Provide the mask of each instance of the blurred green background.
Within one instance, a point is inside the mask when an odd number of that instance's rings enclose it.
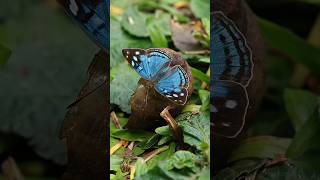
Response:
[[[78,94],[82,85],[87,81],[86,71],[95,53],[98,49],[72,20],[64,12],[61,6],[55,0],[16,0],[10,1],[0,0],[0,59],[9,53],[2,46],[7,48],[12,52],[8,62],[1,61],[0,78],[0,100],[0,156],[2,161],[11,155],[15,160],[24,176],[31,179],[37,177],[59,178],[63,172],[66,161],[66,147],[58,138],[60,127],[63,121],[67,106],[73,102]]]
[[[267,53],[264,60],[266,67],[266,91],[263,97],[263,100],[254,120],[246,133],[246,138],[240,144],[238,148],[234,149],[228,160],[229,166],[218,172],[216,179],[231,179],[237,177],[259,179],[320,179],[320,173],[319,163],[320,157],[320,122],[319,105],[320,83],[319,79],[320,65],[320,1],[314,0],[283,0],[279,1],[273,0],[266,1],[252,0],[247,1],[251,8],[258,17],[258,25],[261,31],[267,47]]]

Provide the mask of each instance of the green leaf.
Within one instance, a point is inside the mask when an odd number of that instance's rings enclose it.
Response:
[[[210,92],[206,90],[199,90],[199,96],[201,100],[202,104],[201,109],[200,107],[200,111],[204,111],[208,110],[210,102]]]
[[[110,135],[110,147],[111,147],[117,144],[118,142],[119,144],[119,140],[111,137]]]
[[[5,21],[0,23],[0,43],[10,48],[12,51],[9,61],[1,72],[0,79],[1,84],[0,93],[1,100],[0,107],[1,110],[0,115],[1,122],[0,127],[0,131],[14,134],[19,137],[23,137],[36,154],[45,159],[61,165],[67,163],[67,157],[66,146],[58,137],[59,131],[66,113],[66,107],[72,103],[79,94],[79,89],[88,78],[85,72],[94,54],[98,49],[96,45],[85,35],[79,27],[74,24],[61,12],[59,8],[53,8],[44,1],[19,1],[1,1],[0,9],[0,19]],[[9,55],[9,49],[1,47],[1,57],[0,66],[4,66],[5,60]],[[99,84],[98,79],[95,83]]]
[[[197,69],[192,67],[191,69],[193,77],[198,79],[204,82],[209,83],[210,83],[210,77],[201,71]]]
[[[320,157],[318,153],[320,152],[320,145],[318,142],[320,138],[320,119],[318,110],[316,110],[313,114],[309,119],[300,129],[296,134],[286,153],[287,157],[291,158],[296,164],[300,165],[305,168],[316,170],[320,173],[320,167],[319,169],[318,163],[314,163],[320,161]]]
[[[120,129],[122,130],[117,130],[111,133],[110,135],[113,137],[129,141],[145,141],[149,139],[153,134],[149,132],[141,130],[136,130]]]
[[[202,62],[210,64],[210,57],[206,57],[205,58],[201,58],[200,57],[199,62]]]
[[[155,129],[155,131],[156,133],[161,135],[164,136],[170,136],[171,134],[169,126],[162,126]]]
[[[315,172],[307,171],[301,168],[294,166],[287,165],[284,165],[280,166],[275,166],[270,168],[266,168],[258,172],[257,175],[253,175],[252,173],[251,177],[256,177],[257,180],[290,180],[294,179],[307,180],[315,180],[320,179],[320,174]],[[250,179],[249,177],[247,178],[242,178],[245,179]]]
[[[111,155],[110,158],[110,170],[117,171],[120,169],[120,166],[123,160],[122,158],[117,155]]]
[[[211,179],[210,172],[210,167],[207,167],[203,168],[199,175],[198,180],[207,180]]]
[[[170,6],[172,5],[165,3],[159,3],[155,1],[145,0],[140,0],[139,3],[139,8],[148,11],[157,10],[161,9],[166,11],[175,17],[176,20],[181,23],[185,23],[189,21],[189,18],[186,16],[185,16],[176,9]]]
[[[123,128],[128,121],[128,118],[126,118],[118,117],[119,123],[120,123],[120,127]],[[113,132],[114,130],[118,130],[118,129],[112,121],[110,116],[110,122],[109,120],[110,123],[109,128],[110,132]]]
[[[241,143],[239,147],[234,150],[228,161],[230,162],[234,162],[242,159],[249,158],[262,158],[260,159],[272,158],[277,154],[285,154],[287,149],[291,142],[291,139],[287,138],[283,138],[270,136],[259,136],[255,137],[249,138],[241,142]]]
[[[129,105],[129,101],[131,96],[134,92],[134,91],[137,86],[138,81],[140,77],[139,76],[131,67],[124,63],[122,63],[116,67],[112,69],[111,68],[111,73],[114,74],[114,79],[111,81],[110,86],[110,103],[118,105],[121,109],[123,111],[129,113],[131,112],[131,109]]]
[[[204,29],[209,38],[210,38],[210,21],[209,17],[205,17],[201,19],[202,23],[204,27]]]
[[[248,160],[243,160],[237,162],[231,166],[220,171],[217,176],[214,177],[215,180],[238,179],[245,179],[268,180],[288,180],[297,179],[302,180],[319,179],[320,175],[319,173],[308,171],[298,167],[293,164],[288,164],[286,163],[269,166],[266,160],[262,161]]]
[[[171,143],[171,144],[168,145],[170,146],[163,146],[160,148],[167,148],[166,150],[161,153],[157,155],[147,162],[148,166],[150,167],[150,169],[154,167],[161,161],[167,160],[175,153],[175,149],[176,147],[175,143]]]
[[[210,40],[209,36],[201,32],[195,32],[192,34],[195,39],[199,42],[201,43],[199,44],[203,45],[201,46],[207,49],[211,48],[210,47]]]
[[[191,0],[191,9],[195,16],[199,18],[209,18],[210,16],[210,0]]]
[[[145,180],[152,179],[179,179],[183,180],[196,179],[200,177],[207,177],[209,172],[207,172],[208,168],[204,169],[200,169],[197,164],[201,158],[194,154],[189,151],[178,151],[174,153],[175,149],[175,144],[171,143],[168,150],[153,158],[149,161],[147,163],[149,169],[144,175],[136,177],[135,179],[141,179]]]
[[[195,162],[197,158],[196,155],[188,151],[181,150],[176,152],[175,152],[173,156],[171,157],[170,162],[171,164],[172,162],[173,167],[178,168],[176,169],[181,169],[186,167],[191,168],[195,167]]]
[[[172,137],[170,136],[165,136],[161,138],[158,143],[159,146],[163,145],[171,141],[172,139]]]
[[[132,152],[135,156],[138,156],[145,152],[145,150],[136,146],[136,148],[135,146]]]
[[[140,176],[144,174],[148,171],[148,167],[144,159],[139,157],[138,158],[135,164],[135,177],[136,177]]]
[[[164,180],[178,180],[176,179],[183,180],[189,180],[192,175],[192,173],[189,169],[177,170],[173,170],[171,171],[167,170],[166,165],[167,165],[166,162],[161,162],[158,164],[143,175],[135,178],[135,180],[153,180],[157,179]]]
[[[114,174],[110,174],[110,180],[121,180],[125,179],[125,178],[128,174],[128,172],[123,173],[120,169],[116,172],[115,176]]]
[[[249,159],[243,159],[245,160],[238,161],[232,164],[233,165],[219,171],[218,174],[213,178],[216,180],[223,180],[227,179],[228,180],[230,179],[231,180],[239,178],[239,176],[244,175],[244,176],[249,174],[253,172],[256,172],[265,166],[265,160]]]
[[[192,104],[188,104],[187,107],[186,105],[182,111],[183,113],[186,112],[199,112],[201,107],[200,105]]]
[[[161,27],[159,26],[155,23],[152,22],[156,20],[153,18],[147,20],[151,22],[147,24],[147,29],[150,35],[150,38],[154,48],[164,48],[168,47],[168,43],[166,38],[164,34],[161,30]]]
[[[164,10],[168,12],[174,16],[175,16],[176,20],[181,23],[185,23],[191,20],[186,16],[185,16],[179,12],[179,11],[174,8],[173,8],[170,6],[165,4],[161,4],[157,7]]]
[[[145,15],[138,11],[137,7],[135,6],[131,7],[129,7],[123,15],[121,22],[121,26],[130,34],[139,37],[148,37],[149,35],[146,24],[146,15]]]
[[[112,18],[110,18],[110,32],[115,32],[117,33],[112,33],[112,36],[110,36],[110,43],[111,41],[110,48],[110,67],[112,68],[124,61],[124,58],[122,54],[122,49],[127,48],[138,48],[136,47],[143,48],[149,48],[151,47],[151,43],[149,39],[145,38],[138,38],[130,35],[123,30],[120,25],[120,22]]]
[[[310,117],[315,110],[319,103],[319,98],[315,95],[307,91],[302,90],[286,89],[284,93],[284,99],[286,108],[289,116],[294,127],[296,131],[300,131],[299,130]]]
[[[171,35],[171,27],[170,25],[171,21],[171,17],[169,13],[162,12],[160,13],[156,13],[154,19],[153,18],[155,25],[156,23],[159,28],[160,26],[160,29],[164,35],[169,36]]]
[[[280,50],[297,63],[303,64],[315,73],[319,73],[320,65],[320,61],[317,60],[320,59],[320,50],[314,46],[308,43],[287,29],[268,21],[258,17],[258,24],[265,39],[268,44],[273,48]]]
[[[148,139],[146,140],[148,141],[142,142],[141,143],[140,145],[139,143],[139,147],[143,149],[149,149],[153,147],[155,145],[156,145],[160,138],[160,135],[159,134],[155,134]]]
[[[0,68],[3,68],[5,65],[11,54],[11,50],[10,50],[4,46],[0,44]]]
[[[177,117],[178,124],[182,129],[183,130],[184,142],[192,146],[194,146],[199,150],[205,151],[210,145],[210,117],[209,113],[205,112],[201,112],[197,114],[188,113],[184,113],[188,115],[183,115],[183,114]]]

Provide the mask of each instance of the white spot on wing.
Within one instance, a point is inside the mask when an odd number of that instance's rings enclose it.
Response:
[[[76,0],[70,0],[70,2],[69,7],[71,12],[72,12],[76,17],[79,9],[79,8],[75,1]]]
[[[228,123],[224,122],[220,124],[223,126],[228,127],[232,126],[231,125],[231,122],[226,122]]]
[[[173,94],[173,96],[177,98],[179,96],[177,94]]]
[[[234,100],[227,100],[225,104],[225,107],[231,109],[233,109],[237,106],[237,102]]]
[[[218,111],[218,110],[214,105],[210,105],[210,111],[214,113],[217,113]]]
[[[180,96],[184,96],[184,93],[180,93]]]
[[[136,56],[133,56],[134,61],[136,61],[137,63],[138,60]]]
[[[138,55],[141,53],[138,51],[136,51],[135,54]]]
[[[135,66],[135,64],[132,60],[131,62],[131,65],[134,66]]]

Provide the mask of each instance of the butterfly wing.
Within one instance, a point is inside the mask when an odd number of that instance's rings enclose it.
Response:
[[[109,10],[108,6],[109,4],[109,0],[58,0],[65,8],[68,14],[74,18],[80,25],[86,34],[98,45],[105,50],[108,50],[109,46]]]
[[[225,80],[229,80],[238,82],[246,87],[250,81],[252,77],[253,64],[251,56],[251,51],[244,37],[233,22],[229,19],[221,12],[216,12],[213,14],[211,30],[213,35],[213,39],[211,42],[211,47],[213,47],[213,63],[211,64],[213,72],[212,76],[216,79]]]
[[[137,71],[139,75],[143,77],[145,80],[154,81],[157,75],[162,72],[164,68],[168,67],[170,63],[171,59],[166,53],[160,50],[156,49],[150,49],[146,50],[140,49],[123,49],[122,51],[123,55],[131,66]]]
[[[231,20],[224,16],[222,12],[215,12],[213,15],[211,29],[213,36],[211,43],[211,46],[213,50],[211,60],[212,58],[211,69],[211,112],[213,119],[213,129],[214,133],[220,135],[231,138],[237,136],[241,131],[245,122],[246,115],[249,105],[248,95],[246,89],[247,85],[249,84],[252,77],[252,73],[253,65],[251,55],[251,51],[246,42],[244,37]]]
[[[189,85],[189,79],[187,74],[181,66],[177,65],[167,71],[161,79],[156,83],[155,88],[160,94],[166,97],[170,100],[178,104],[184,105],[187,101],[188,93],[187,89]]]
[[[211,97],[211,102],[213,102],[210,107],[210,109],[213,119],[213,127],[214,133],[220,135],[231,138],[235,137],[240,133],[243,128],[246,114],[249,103],[246,88],[245,90],[244,86],[236,82],[230,81],[215,81],[211,87],[212,96]]]

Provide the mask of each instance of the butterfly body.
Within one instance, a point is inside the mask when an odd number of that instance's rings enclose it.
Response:
[[[211,62],[211,103],[211,115],[213,118],[213,130],[215,134],[232,138],[237,136],[242,130],[244,126],[247,113],[250,103],[248,95],[247,88],[251,81],[253,74],[254,65],[252,59],[251,50],[248,45],[245,38],[234,23],[221,12],[214,12],[211,27],[211,29],[213,36],[211,43],[212,51]]]
[[[180,55],[172,50],[163,48],[158,49],[150,49],[146,50],[140,49],[124,49],[123,54],[129,63],[137,72],[142,77],[139,81],[135,93],[131,96],[130,103],[132,112],[126,127],[133,129],[153,129],[167,123],[160,117],[161,110],[162,111],[168,106],[173,108],[169,111],[174,117],[180,112],[186,103],[192,92],[192,77],[190,68],[186,61],[182,59]],[[149,68],[147,64],[142,65],[142,61],[147,62],[149,58],[150,64]],[[145,56],[134,60],[134,55],[137,56],[137,54]],[[182,92],[184,96],[180,96]],[[136,54],[137,50],[139,53]],[[139,68],[140,64],[142,67]]]
[[[87,35],[100,47],[106,51],[108,50],[109,46],[109,0],[58,0],[64,7],[66,11],[80,26]]]

